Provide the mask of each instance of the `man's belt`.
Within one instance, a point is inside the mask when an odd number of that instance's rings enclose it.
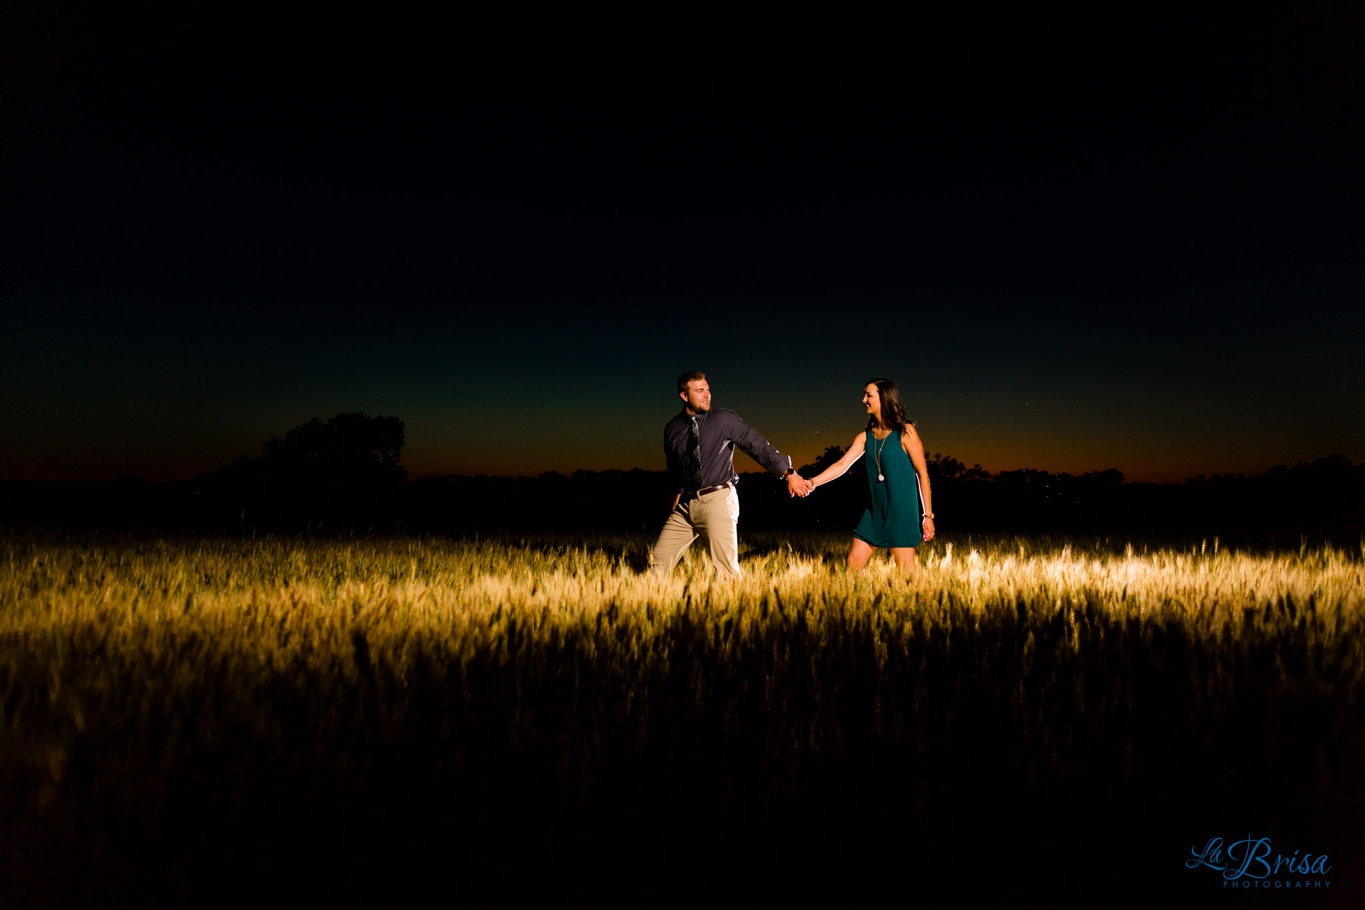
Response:
[[[719,485],[715,485],[689,492],[684,495],[684,499],[688,499],[710,493],[733,487],[735,482],[731,481]]]

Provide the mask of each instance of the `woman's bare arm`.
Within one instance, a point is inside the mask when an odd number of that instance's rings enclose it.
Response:
[[[866,433],[862,432],[854,439],[849,448],[839,460],[811,479],[812,486],[818,486],[838,478],[843,475],[864,452]]]
[[[913,425],[908,425],[902,435],[902,446],[909,457],[920,479],[920,488],[923,499],[924,516],[922,524],[923,540],[932,540],[935,533],[932,504],[932,497],[926,459],[922,443]]]

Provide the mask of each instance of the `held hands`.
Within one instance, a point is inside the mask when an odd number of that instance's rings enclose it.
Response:
[[[787,476],[786,481],[787,486],[790,496],[804,498],[810,494],[815,488],[814,484],[808,480],[793,472]]]

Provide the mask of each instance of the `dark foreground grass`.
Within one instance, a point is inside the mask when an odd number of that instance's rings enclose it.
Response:
[[[1195,557],[1166,571],[1214,574],[1184,590],[1222,592],[1204,603],[1139,604],[1090,576],[1050,583],[1049,566],[1087,561],[1069,550],[1002,562],[1018,540],[981,549],[983,580],[949,561],[907,585],[888,575],[852,581],[814,562],[751,556],[749,587],[726,592],[695,576],[655,590],[629,567],[630,540],[593,546],[441,542],[56,541],[9,537],[0,591],[0,895],[12,906],[161,906],[485,904],[548,896],[558,902],[853,903],[930,907],[977,899],[1046,901],[1053,906],[1361,905],[1364,900],[1365,668],[1358,560],[1321,552],[1228,568]],[[1271,876],[1299,889],[1227,887],[1216,870],[1185,868],[1192,846],[1270,837],[1274,853],[1329,854],[1330,873]],[[805,541],[807,560],[832,556],[841,544]],[[1266,570],[1238,589],[1237,571]],[[1306,597],[1294,586],[1329,577]]]

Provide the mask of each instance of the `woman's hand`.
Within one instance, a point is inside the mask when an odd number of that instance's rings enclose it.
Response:
[[[935,535],[935,529],[933,517],[925,516],[922,521],[923,540],[928,541],[933,539]]]

